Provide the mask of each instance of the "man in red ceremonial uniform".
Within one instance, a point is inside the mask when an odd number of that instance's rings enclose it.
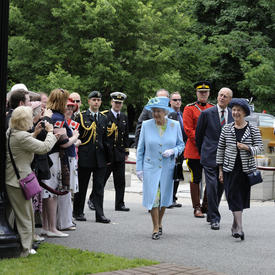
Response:
[[[191,173],[190,188],[191,197],[194,210],[194,216],[198,218],[205,218],[203,213],[207,213],[207,202],[206,189],[205,189],[203,198],[203,202],[201,206],[200,199],[200,184],[202,177],[202,166],[200,163],[200,156],[196,145],[195,138],[195,133],[198,119],[202,111],[214,106],[213,104],[207,103],[210,92],[210,83],[207,81],[200,81],[195,84],[194,87],[196,89],[197,101],[189,104],[185,108],[183,114],[183,123],[185,132],[188,137],[184,153],[184,156],[187,160],[187,164],[189,169]]]

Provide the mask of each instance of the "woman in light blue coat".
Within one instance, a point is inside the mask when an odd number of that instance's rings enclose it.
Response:
[[[166,208],[172,204],[173,190],[173,175],[175,164],[175,158],[183,152],[185,146],[183,140],[179,122],[167,118],[166,114],[172,109],[168,107],[169,102],[169,98],[165,97],[155,97],[157,98],[150,99],[145,108],[151,110],[154,118],[143,122],[140,135],[137,151],[137,161],[136,168],[138,177],[143,183],[143,206],[150,210],[153,224],[153,230],[152,239],[157,240],[162,233],[162,219]]]

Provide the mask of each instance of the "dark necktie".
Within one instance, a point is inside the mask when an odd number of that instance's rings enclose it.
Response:
[[[94,116],[94,120],[97,125],[97,114],[95,112]]]
[[[116,117],[116,118],[118,122],[120,118],[120,115],[118,113]]]
[[[183,123],[182,118],[180,112],[177,112],[177,120],[179,121],[182,131],[183,129]]]
[[[222,128],[225,124],[225,119],[224,112],[226,111],[222,110],[221,113],[221,118],[220,123]]]

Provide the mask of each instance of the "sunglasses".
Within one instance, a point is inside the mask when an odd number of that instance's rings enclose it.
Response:
[[[80,103],[80,100],[73,100],[74,103]]]
[[[176,102],[177,101],[181,101],[181,99],[172,99],[172,101]]]

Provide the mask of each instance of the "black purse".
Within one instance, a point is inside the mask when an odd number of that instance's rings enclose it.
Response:
[[[259,170],[256,170],[252,172],[247,175],[248,177],[248,182],[250,186],[252,186],[256,184],[261,183],[263,181],[261,173]]]
[[[263,182],[262,176],[260,171],[258,170],[254,170],[256,171],[251,172],[247,175],[248,177],[248,182],[250,186],[252,186],[256,184],[258,184],[262,182]],[[256,157],[256,166],[258,166],[257,159]],[[250,129],[250,131],[251,133],[251,129],[249,123],[248,126]]]

